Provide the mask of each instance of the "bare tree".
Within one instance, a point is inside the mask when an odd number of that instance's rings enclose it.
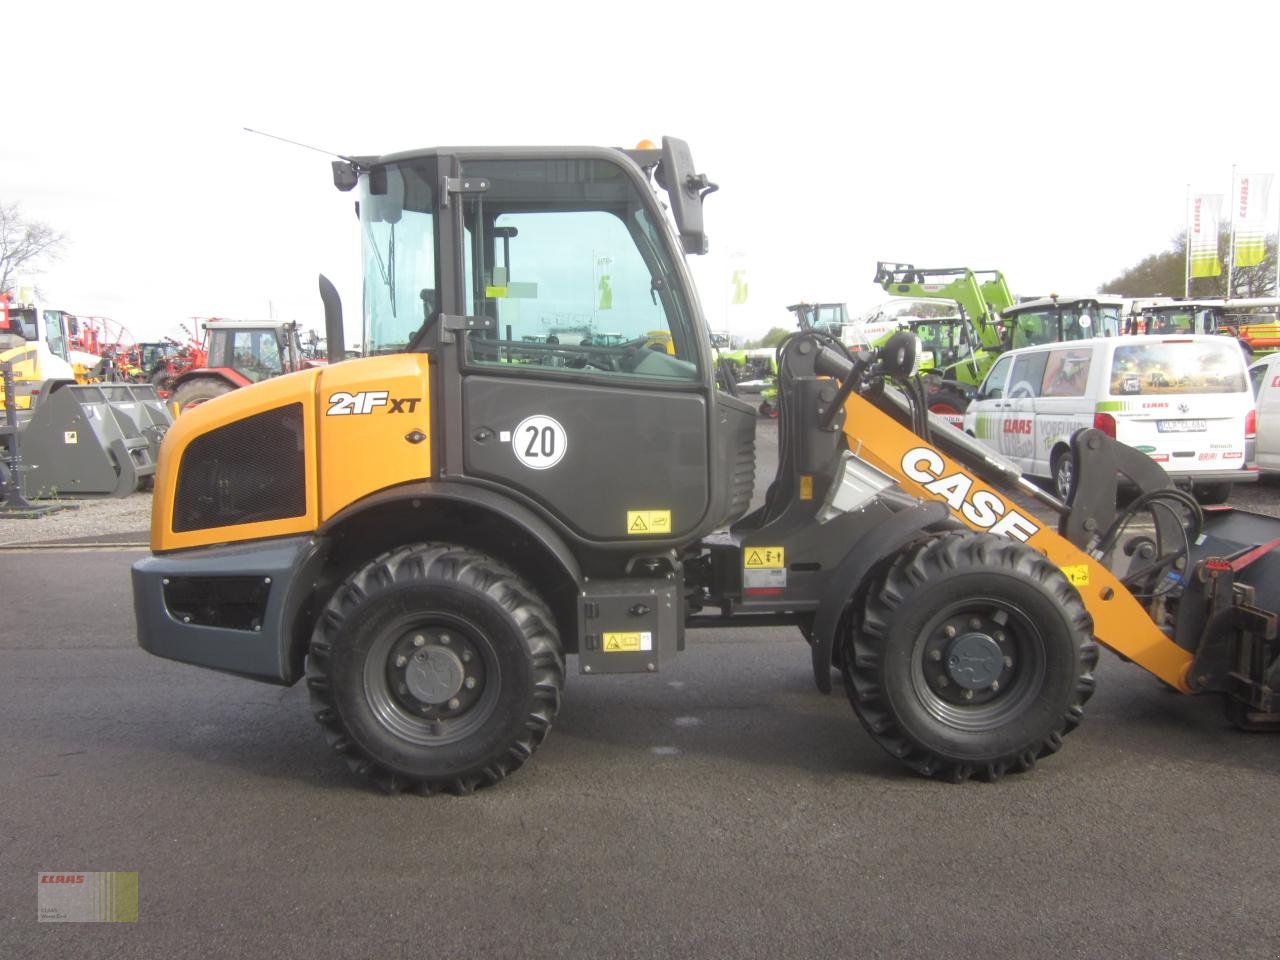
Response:
[[[67,242],[66,236],[43,221],[29,220],[25,218],[16,202],[7,204],[0,202],[0,294],[11,290],[20,271],[30,275],[40,273],[43,261],[56,259],[63,251]]]

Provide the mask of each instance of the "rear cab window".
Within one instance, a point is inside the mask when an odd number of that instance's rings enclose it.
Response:
[[[1109,386],[1110,396],[1117,397],[1220,394],[1245,393],[1247,388],[1240,349],[1234,340],[1216,343],[1199,340],[1170,340],[1116,345],[1112,359]]]

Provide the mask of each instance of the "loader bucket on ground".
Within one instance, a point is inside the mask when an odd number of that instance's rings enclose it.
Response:
[[[153,463],[158,461],[160,445],[168,428],[172,425],[173,419],[167,404],[160,398],[156,387],[151,384],[106,383],[97,385],[117,416],[129,417],[143,437],[147,439]]]
[[[144,479],[154,475],[159,444],[171,420],[152,386],[102,384],[64,386],[41,398],[29,421],[22,427],[19,439],[23,493],[29,498],[125,496],[137,490]]]

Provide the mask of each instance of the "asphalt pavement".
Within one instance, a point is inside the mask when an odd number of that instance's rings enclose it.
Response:
[[[447,957],[1038,957],[1279,958],[1280,737],[1238,733],[1226,724],[1218,701],[1168,693],[1142,670],[1105,654],[1085,721],[1056,756],[996,784],[941,784],[909,774],[865,735],[842,692],[823,697],[814,687],[806,647],[794,629],[694,631],[686,651],[658,675],[581,677],[572,659],[564,709],[541,751],[507,782],[469,797],[382,796],[346,770],[311,718],[302,684],[285,690],[157,659],[135,647],[127,568],[143,551],[103,547],[0,552],[5,603],[0,626],[0,958],[245,956]],[[36,871],[137,871],[141,914],[137,924],[37,924]]]

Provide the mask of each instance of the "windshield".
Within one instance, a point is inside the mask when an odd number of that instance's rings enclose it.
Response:
[[[16,307],[10,306],[8,310],[9,322],[8,327],[0,330],[0,348],[7,348],[18,345],[22,341],[33,341],[38,338],[36,323],[36,311],[34,307]]]
[[[429,316],[437,311],[433,174],[423,161],[378,169],[360,179],[360,210],[364,279],[363,302],[363,349],[366,354],[403,352]]]

